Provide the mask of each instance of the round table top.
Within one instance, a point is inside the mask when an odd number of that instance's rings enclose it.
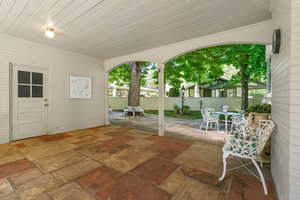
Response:
[[[230,115],[240,115],[240,113],[232,112],[227,112],[219,111],[215,111],[217,112],[213,112],[217,114]]]

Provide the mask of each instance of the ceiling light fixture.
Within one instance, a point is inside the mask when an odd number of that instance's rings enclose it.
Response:
[[[45,31],[45,36],[51,39],[55,37],[55,29],[51,27],[47,27]]]

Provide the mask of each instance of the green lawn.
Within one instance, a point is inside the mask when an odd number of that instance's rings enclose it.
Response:
[[[169,111],[165,111],[165,116],[169,117],[180,118],[191,120],[196,119],[202,119],[202,116],[200,111],[188,111],[186,114],[182,115],[179,114],[174,112],[175,111],[171,111],[167,110]],[[152,114],[158,114],[158,110],[146,110],[145,113]]]

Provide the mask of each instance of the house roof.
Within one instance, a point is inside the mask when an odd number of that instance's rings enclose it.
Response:
[[[209,85],[204,88],[211,89],[217,89],[228,88],[232,88],[241,87],[241,84],[239,83],[232,85],[228,85],[228,81],[227,80],[225,81],[217,82]],[[266,84],[261,82],[251,82],[248,85],[250,90],[251,89],[264,89],[266,88]]]

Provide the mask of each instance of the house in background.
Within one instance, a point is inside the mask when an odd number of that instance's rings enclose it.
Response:
[[[111,84],[109,87],[109,96],[112,97],[128,97],[129,87],[125,85],[123,86],[119,86]],[[141,87],[140,90],[140,96],[143,97],[158,97],[159,95],[159,90],[156,88],[145,87]]]
[[[215,82],[210,84],[206,84],[201,87],[201,97],[241,97],[242,95],[242,91],[241,84],[236,84],[232,85],[227,83],[230,81],[224,78],[220,78],[219,80]],[[264,83],[259,82],[255,83],[250,81],[249,86],[249,97],[251,97],[251,94],[264,96],[267,92],[266,84]],[[187,95],[189,97],[195,97],[195,89],[195,85],[191,85],[193,86],[189,86],[187,90],[188,90]]]

